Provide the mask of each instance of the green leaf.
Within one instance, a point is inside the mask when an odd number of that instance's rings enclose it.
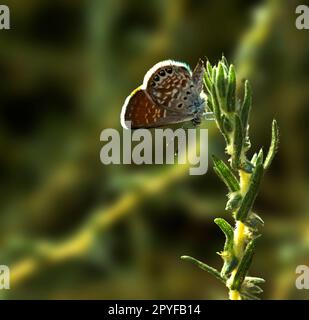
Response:
[[[233,192],[228,195],[228,197],[229,199],[226,205],[226,210],[233,210],[233,211],[237,209],[240,205],[242,200],[242,197],[240,193],[238,192]]]
[[[247,277],[245,277],[245,279],[242,284],[240,292],[240,294],[247,294],[255,296],[262,293],[263,291],[263,289],[254,283],[249,281],[247,281]]]
[[[245,136],[244,147],[245,151],[248,151],[251,147],[251,142],[249,137],[248,134]]]
[[[224,134],[222,125],[221,112],[218,97],[216,91],[215,86],[213,83],[211,93],[213,109],[214,115],[218,126],[221,132]]]
[[[204,81],[204,85],[206,88],[209,94],[211,94],[211,91],[212,83],[206,71],[204,74],[203,81]]]
[[[262,218],[258,215],[256,213],[250,212],[248,216],[247,217],[245,224],[249,227],[253,229],[257,229],[264,226],[264,222]]]
[[[221,276],[224,277],[224,278],[236,268],[238,263],[238,259],[235,257],[233,248],[234,242],[234,230],[230,224],[225,220],[221,218],[216,218],[214,221],[220,228],[225,235],[226,240],[225,241],[224,249],[223,253],[220,253],[221,257],[224,259],[224,263],[221,272]]]
[[[264,164],[264,168],[265,170],[269,168],[275,155],[278,150],[279,142],[279,129],[276,120],[274,119],[272,123],[272,135],[271,144]]]
[[[227,60],[225,56],[223,54],[221,60],[221,61],[224,67],[227,68],[228,66],[229,65]]]
[[[232,284],[231,287],[232,290],[237,290],[239,291],[247,273],[251,263],[255,250],[257,238],[251,240],[247,245],[243,256],[240,262]]]
[[[217,93],[219,98],[221,109],[224,110],[226,109],[226,83],[224,69],[222,63],[219,63],[218,66],[216,81],[216,83]]]
[[[221,275],[222,277],[226,277],[237,267],[238,263],[238,259],[234,256],[232,256],[232,258],[226,261],[225,260],[221,271]]]
[[[239,182],[233,173],[230,169],[224,162],[213,155],[212,157],[214,162],[214,170],[221,180],[225,183],[228,188],[230,192],[235,192],[239,190],[240,190]]]
[[[227,111],[230,112],[234,112],[236,108],[236,75],[235,70],[233,65],[231,65],[229,69],[228,78],[228,82],[227,101]]]
[[[222,117],[223,129],[225,133],[229,134],[233,131],[233,127],[231,121],[228,119],[229,118],[223,115]]]
[[[243,131],[241,121],[238,115],[235,115],[235,127],[234,131],[233,148],[234,151],[232,155],[232,165],[233,169],[238,169],[240,165],[241,161],[241,157],[243,142]]]
[[[222,282],[224,283],[226,282],[224,278],[220,275],[219,271],[214,268],[213,268],[202,262],[192,257],[188,256],[181,256],[181,259],[187,261],[188,261],[194,264],[203,270],[206,271]]]
[[[212,76],[211,80],[212,78],[212,83],[215,84],[216,83],[217,73],[217,67],[213,67],[212,70]]]
[[[249,116],[251,108],[252,102],[252,93],[250,85],[248,81],[249,80],[246,80],[245,85],[245,91],[243,103],[241,110],[241,120],[243,128],[243,135],[246,136],[247,132]]]
[[[257,154],[256,162],[255,166],[257,166],[261,164],[263,164],[264,157],[264,153],[262,147],[259,151],[258,156]]]
[[[207,60],[206,65],[206,69],[209,77],[211,80],[213,73],[213,69],[209,61]]]
[[[250,283],[257,284],[261,284],[265,283],[265,279],[259,277],[255,277],[247,276],[245,277],[245,281],[252,282]]]
[[[206,103],[208,108],[211,112],[213,112],[213,108],[212,101],[211,99],[207,99]]]
[[[241,296],[243,300],[261,300],[260,298],[254,295],[247,293],[240,293]]]
[[[242,201],[241,205],[236,214],[236,220],[239,220],[245,223],[246,220],[248,215],[251,210],[256,197],[258,192],[261,180],[263,173],[263,166],[262,164],[258,164],[255,169],[250,178],[249,187],[249,188]]]
[[[263,292],[263,289],[256,285],[251,284],[253,285],[249,286],[246,288],[247,292],[248,292],[252,294],[259,294]]]
[[[255,166],[256,165],[257,153],[254,153],[251,159],[251,163]]]
[[[217,218],[213,220],[220,228],[225,235],[226,239],[224,247],[224,251],[231,253],[232,253],[233,249],[233,243],[234,235],[234,231],[232,227],[227,221],[222,218]]]

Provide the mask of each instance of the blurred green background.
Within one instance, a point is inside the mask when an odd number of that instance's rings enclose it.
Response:
[[[299,3],[308,5],[308,1],[276,0],[250,2],[243,0],[154,0],[150,1],[124,0],[12,0],[3,2],[11,8],[11,31],[0,30],[0,163],[1,167],[0,218],[0,264],[7,264],[11,270],[11,291],[0,290],[3,299],[227,299],[227,289],[205,272],[178,259],[181,255],[188,254],[219,268],[222,260],[216,253],[222,249],[224,238],[212,219],[219,216],[229,218],[224,210],[226,189],[210,168],[205,176],[189,176],[188,171],[176,166],[104,166],[100,161],[99,155],[102,144],[99,139],[102,129],[112,127],[120,129],[119,114],[125,97],[140,84],[146,71],[159,60],[172,59],[188,62],[193,68],[199,57],[206,57],[215,64],[223,53],[231,63],[235,63],[239,79],[248,78],[252,84],[254,97],[250,131],[253,151],[259,146],[269,147],[271,119],[277,118],[281,131],[280,150],[270,170],[265,177],[254,209],[265,219],[265,225],[251,269],[251,274],[266,278],[262,299],[309,299],[309,291],[295,289],[295,267],[301,264],[309,265],[308,131],[309,111],[309,31],[295,29],[295,8]],[[213,123],[207,122],[202,126],[209,129],[210,153],[224,158],[224,142]]]

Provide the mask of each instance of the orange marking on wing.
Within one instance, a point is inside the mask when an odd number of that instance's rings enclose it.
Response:
[[[156,105],[152,99],[145,90],[140,89],[136,91],[130,98],[126,106],[124,114],[124,121],[131,121],[131,128],[142,128],[155,127],[164,123],[163,118],[168,118],[168,111],[159,105]],[[165,97],[169,102],[170,98]]]

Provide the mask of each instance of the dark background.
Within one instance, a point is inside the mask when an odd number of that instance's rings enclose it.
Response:
[[[104,166],[100,161],[100,132],[105,128],[120,128],[119,115],[125,97],[141,83],[145,72],[158,61],[168,59],[183,61],[194,67],[199,57],[206,57],[215,64],[223,53],[235,65],[240,85],[245,77],[251,81],[254,97],[250,128],[253,152],[260,146],[269,147],[271,119],[277,118],[281,131],[280,151],[265,178],[254,209],[266,222],[251,269],[251,274],[266,278],[262,299],[309,299],[309,291],[295,289],[295,267],[301,264],[309,265],[308,170],[309,31],[295,29],[295,8],[299,3],[309,5],[307,1],[300,1],[188,0],[131,1],[119,0],[26,0],[0,2],[9,5],[11,12],[11,30],[0,32],[0,262],[11,268],[11,291],[0,291],[2,297],[8,299],[42,298],[47,299],[137,299],[227,299],[227,289],[208,274],[178,259],[183,254],[192,255],[216,267],[221,268],[220,257],[215,253],[222,249],[224,238],[212,219],[219,216],[231,220],[224,211],[226,190],[211,168],[205,176],[189,176],[187,169],[175,166]],[[224,141],[212,122],[207,122],[202,126],[209,129],[210,152],[224,158]]]

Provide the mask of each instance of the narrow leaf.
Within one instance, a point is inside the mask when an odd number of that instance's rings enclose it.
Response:
[[[261,180],[263,173],[263,166],[262,164],[258,164],[255,169],[251,176],[249,188],[242,201],[241,205],[236,214],[236,219],[245,222],[248,215],[252,208],[254,202],[257,195]]]
[[[248,151],[251,147],[251,142],[249,137],[247,133],[247,135],[245,137],[244,145],[245,151]]]
[[[213,69],[209,61],[207,60],[206,64],[206,68],[209,78],[212,78],[213,70]]]
[[[272,123],[272,135],[271,144],[264,164],[264,168],[265,170],[269,168],[276,153],[278,149],[279,141],[279,129],[276,120],[274,119]]]
[[[212,70],[212,76],[211,74],[212,78],[212,83],[215,84],[216,83],[217,73],[217,67],[213,67]]]
[[[225,183],[228,188],[230,192],[235,192],[239,190],[240,190],[239,182],[233,173],[230,169],[224,162],[213,155],[214,166],[214,170],[221,180]]]
[[[215,277],[222,282],[225,283],[225,279],[220,275],[219,271],[214,268],[213,268],[202,262],[192,257],[188,256],[181,256],[181,259],[187,261],[188,261],[194,264],[203,270],[206,271]]]
[[[252,282],[250,283],[257,284],[261,284],[265,283],[265,279],[259,277],[255,277],[247,276],[245,277],[245,281]]]
[[[245,90],[243,104],[241,110],[241,120],[243,127],[243,132],[244,136],[246,136],[248,124],[249,116],[252,103],[252,93],[250,85],[248,81],[249,80],[246,80],[245,85]]]
[[[247,300],[260,300],[260,298],[254,295],[247,293],[241,293],[241,295],[242,299]]]
[[[233,148],[234,152],[232,155],[232,165],[233,169],[238,169],[240,165],[240,159],[242,150],[243,142],[243,131],[241,121],[238,115],[235,115],[235,127],[234,131]]]
[[[233,247],[234,231],[232,227],[227,221],[222,218],[218,218],[214,219],[214,221],[220,228],[225,235],[226,239],[224,247],[224,251],[232,253],[231,252],[233,251]]]
[[[238,263],[238,259],[234,256],[228,261],[224,261],[224,263],[221,271],[221,275],[222,277],[226,277],[237,267]]]
[[[212,100],[211,99],[207,99],[206,103],[208,108],[212,113],[213,111],[213,107]]]
[[[226,92],[225,79],[224,70],[221,62],[219,62],[217,76],[216,81],[216,85],[218,90],[218,94],[220,98],[224,98],[226,96]],[[226,106],[222,106],[223,108]]]
[[[204,81],[204,85],[206,88],[209,94],[211,94],[211,91],[212,83],[206,71],[204,74],[203,81]]]
[[[251,163],[255,166],[256,165],[257,153],[254,153],[254,154],[251,159]]]
[[[246,279],[248,277],[246,277],[243,283],[241,287],[240,293],[242,294],[257,295],[262,293],[263,291],[263,289],[257,285],[251,282],[248,282]]]
[[[258,215],[252,212],[250,212],[246,220],[246,225],[253,229],[257,229],[264,226],[264,222],[262,218]]]
[[[221,60],[221,61],[223,65],[223,66],[227,68],[228,66],[229,65],[227,60],[225,56],[223,54]]]
[[[228,83],[227,102],[227,111],[230,112],[234,112],[236,108],[236,75],[235,70],[233,65],[231,65],[229,69],[228,79]]]
[[[231,210],[235,211],[240,206],[242,199],[242,197],[240,193],[238,192],[233,192],[228,195],[228,199],[229,198],[225,209],[227,210]]]
[[[246,289],[248,293],[255,294],[261,294],[263,291],[263,289],[256,285],[252,284],[252,285],[247,287]]]
[[[222,120],[224,132],[227,132],[225,133],[229,134],[233,131],[233,127],[231,122],[228,117],[227,117],[223,115]]]
[[[213,83],[211,93],[213,109],[214,114],[216,121],[217,124],[221,132],[224,134],[223,129],[221,116],[221,112],[220,108],[219,101],[215,87],[215,86]],[[215,72],[215,69],[214,70]]]
[[[263,164],[264,157],[264,153],[262,147],[259,151],[259,152],[256,159],[256,166],[261,165],[259,164]]]
[[[244,280],[250,266],[255,250],[255,249],[257,238],[255,238],[249,242],[246,248],[242,259],[240,262],[231,287],[232,290],[239,290]]]

